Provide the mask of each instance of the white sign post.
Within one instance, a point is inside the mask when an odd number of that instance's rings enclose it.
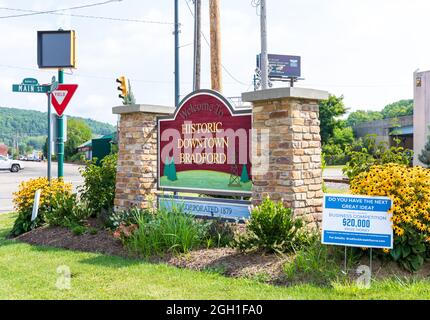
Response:
[[[40,198],[41,193],[41,189],[40,189],[36,191],[35,194],[32,213],[31,220],[31,222],[35,221],[37,217],[38,213]]]
[[[348,195],[324,195],[322,233],[322,243],[329,245],[345,246],[345,252],[347,247],[351,247],[370,248],[370,271],[372,262],[372,248],[378,248],[393,249],[393,230],[391,216],[388,212],[392,205],[391,199],[387,197],[379,197]]]

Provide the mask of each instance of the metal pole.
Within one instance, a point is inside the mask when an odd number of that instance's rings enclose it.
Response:
[[[344,273],[347,274],[347,248],[345,245],[344,252]]]
[[[260,13],[261,35],[261,58],[260,56],[261,62],[261,86],[262,90],[268,89],[268,62],[267,39],[267,31],[266,8],[266,0],[260,0],[260,9],[261,7]]]
[[[63,134],[64,126],[64,118],[62,115],[61,117],[57,116],[56,118],[57,122],[57,149],[58,171],[58,178],[60,179],[64,177],[64,138]],[[64,73],[63,69],[59,69],[58,74],[58,83],[60,84],[64,82]]]
[[[175,29],[174,33],[175,43],[175,107],[179,107],[180,97],[180,85],[179,64],[179,0],[175,0],[174,5],[174,11]]]
[[[201,0],[194,0],[195,7],[194,8],[195,12],[194,37],[194,67],[193,86],[194,90],[199,90],[200,88],[201,63]]]
[[[48,95],[48,129],[47,148],[47,157],[48,162],[47,171],[48,180],[50,183],[51,179],[51,153],[52,155],[51,146],[51,92],[49,92]]]

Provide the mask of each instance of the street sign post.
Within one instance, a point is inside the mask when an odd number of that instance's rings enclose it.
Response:
[[[51,96],[53,91],[57,89],[58,84],[54,75],[50,84],[46,84],[40,85],[37,79],[33,78],[24,78],[21,84],[12,84],[12,92],[25,93],[43,93],[47,94],[48,98],[48,139],[47,172],[48,181],[52,180],[51,179],[51,142],[50,144],[51,138]]]
[[[48,93],[50,90],[51,85],[40,85],[36,79],[32,78],[25,78],[22,82],[21,84],[13,84],[12,86],[12,90],[13,92],[24,93]]]

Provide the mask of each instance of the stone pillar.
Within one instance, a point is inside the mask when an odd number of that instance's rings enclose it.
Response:
[[[173,113],[175,109],[171,107],[148,105],[132,105],[128,106],[113,107],[113,113],[120,115],[118,143],[119,149],[116,182],[116,192],[114,206],[116,211],[123,210],[135,206],[142,208],[148,208],[148,195],[156,195],[157,189],[157,124],[156,117],[162,115],[167,115]]]
[[[328,93],[323,91],[299,88],[277,88],[265,90],[243,93],[242,100],[253,104],[253,129],[258,138],[256,141],[264,140],[264,136],[259,136],[266,131],[268,135],[268,148],[259,143],[254,143],[253,160],[253,192],[252,199],[254,204],[260,203],[263,198],[267,196],[274,200],[283,201],[286,206],[292,208],[295,215],[301,217],[312,227],[319,227],[322,219],[323,192],[322,187],[321,146],[319,111],[319,101],[328,98]],[[261,155],[261,146],[263,146],[263,153],[266,157],[267,165],[259,167],[259,162],[265,161],[257,158]]]

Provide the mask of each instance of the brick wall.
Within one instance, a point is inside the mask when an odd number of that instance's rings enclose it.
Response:
[[[132,108],[133,113],[126,107],[117,107],[117,113],[120,114],[118,144],[119,148],[116,183],[115,211],[123,210],[135,206],[142,208],[146,208],[150,205],[148,201],[157,193],[157,123],[156,119],[158,115],[165,115],[169,112],[160,112],[156,113],[157,109],[143,106],[137,110]]]
[[[259,161],[253,160],[253,204],[259,204],[263,198],[268,196],[274,200],[283,201],[285,205],[293,209],[295,215],[300,216],[312,227],[319,227],[322,217],[323,194],[322,188],[321,145],[318,97],[315,99],[315,90],[309,99],[308,92],[295,92],[289,90],[280,95],[278,89],[270,89],[266,92],[244,94],[244,100],[253,102],[253,127],[258,135],[266,131],[268,135],[268,149],[266,153],[268,163],[267,170],[261,171],[258,166]],[[253,159],[262,155],[258,143],[254,147],[258,153],[254,152]],[[325,97],[326,93],[317,91],[317,96]]]

